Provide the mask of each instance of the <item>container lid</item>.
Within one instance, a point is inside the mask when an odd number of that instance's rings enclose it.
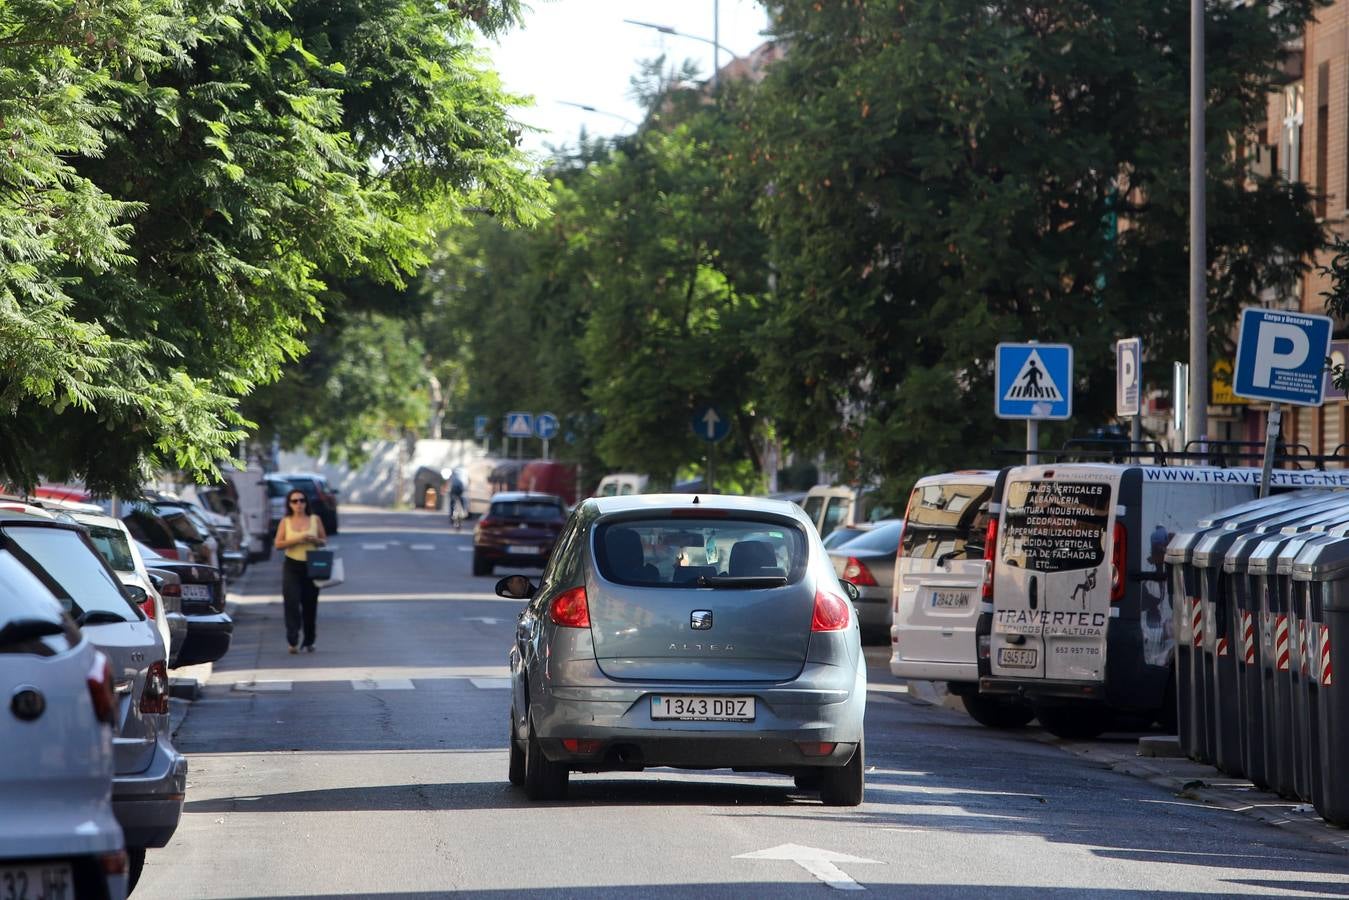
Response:
[[[1349,537],[1332,537],[1306,547],[1299,553],[1294,561],[1292,573],[1295,580],[1304,581],[1327,581],[1336,580],[1349,574]]]

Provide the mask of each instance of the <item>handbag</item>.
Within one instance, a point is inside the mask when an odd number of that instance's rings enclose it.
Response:
[[[326,580],[331,576],[334,564],[335,555],[334,551],[313,549],[309,551],[306,557],[307,577],[316,581]]]
[[[315,584],[319,589],[334,587],[344,582],[344,568],[342,556],[335,556],[331,568],[331,573],[326,579],[320,580],[316,579]]]

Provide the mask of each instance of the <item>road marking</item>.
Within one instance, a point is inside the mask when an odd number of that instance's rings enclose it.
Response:
[[[414,551],[425,551],[436,550],[435,545],[429,544],[410,544],[410,549]]]
[[[837,867],[836,863],[863,864],[880,864],[879,861],[858,857],[832,851],[792,844],[783,844],[769,849],[737,855],[735,859],[753,859],[784,860],[796,863],[823,883],[836,890],[861,891],[866,889]]]
[[[477,688],[486,690],[499,689],[510,689],[510,678],[470,678],[471,683]]]
[[[457,549],[462,552],[473,552],[474,547],[470,546],[459,546]]]
[[[244,682],[234,682],[233,690],[248,692],[286,692],[292,690],[293,685],[292,681],[264,681],[256,682],[252,681]]]
[[[486,625],[498,625],[506,620],[492,617],[466,617],[463,621],[476,622],[480,622]]]
[[[385,543],[364,543],[361,545],[363,550],[370,551],[380,551],[387,550],[388,545]]]
[[[415,690],[414,685],[410,679],[373,679],[351,680],[353,689],[359,691],[382,690]]]

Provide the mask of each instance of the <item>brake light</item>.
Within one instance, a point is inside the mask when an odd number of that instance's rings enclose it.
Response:
[[[155,611],[154,598],[149,596],[139,605],[141,610],[149,619],[154,620],[155,618]]]
[[[991,516],[986,528],[983,558],[986,563],[981,595],[984,602],[993,602],[993,584],[996,561],[996,546],[998,534],[997,516]]]
[[[550,607],[550,618],[555,624],[566,627],[585,628],[590,627],[590,622],[586,592],[583,585],[569,590],[555,598]]]
[[[565,750],[571,753],[587,755],[593,754],[599,750],[601,745],[601,741],[597,739],[585,739],[565,738],[561,740]]]
[[[167,582],[158,589],[162,597],[170,597],[168,596],[182,597],[182,592],[181,583]]]
[[[814,600],[813,616],[811,628],[812,632],[838,631],[847,628],[850,622],[849,603],[843,598],[834,593],[817,590]]]
[[[86,679],[96,719],[101,723],[112,725],[115,720],[115,704],[112,672],[107,656],[97,651]]]
[[[166,666],[163,659],[155,662],[149,667],[139,706],[141,714],[169,714],[169,684]]]
[[[1113,604],[1119,602],[1124,599],[1125,589],[1125,577],[1127,566],[1127,533],[1123,524],[1117,521],[1114,525],[1112,545],[1111,580],[1110,600]]]
[[[859,586],[877,586],[877,582],[867,566],[859,560],[853,557],[849,557],[843,571],[843,578]]]

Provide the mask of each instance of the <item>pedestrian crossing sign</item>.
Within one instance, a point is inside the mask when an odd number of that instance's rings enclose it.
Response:
[[[999,343],[996,348],[995,367],[995,413],[999,418],[1014,419],[1058,420],[1071,418],[1072,412],[1072,346],[1065,344],[1016,343]]]
[[[534,431],[534,418],[532,413],[526,412],[513,411],[506,414],[504,432],[507,438],[526,438],[533,437]]]

